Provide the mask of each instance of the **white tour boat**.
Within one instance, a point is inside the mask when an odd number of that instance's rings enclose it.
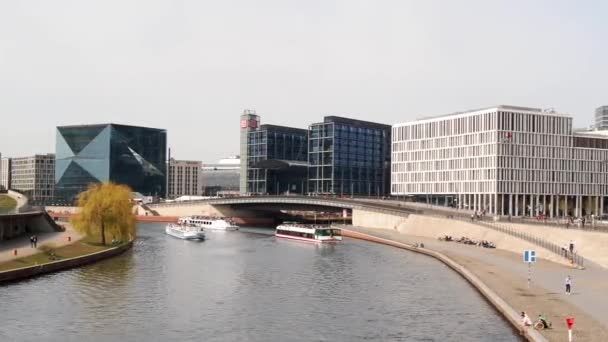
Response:
[[[238,226],[234,224],[231,219],[213,218],[201,216],[192,216],[188,217],[184,217],[179,219],[179,224],[189,225],[210,230],[229,230],[231,231],[238,230]]]
[[[192,240],[204,240],[205,236],[203,228],[188,225],[180,224],[168,224],[165,230],[167,234],[181,239]]]
[[[328,242],[336,242],[342,240],[341,230],[327,226],[290,223],[284,223],[276,227],[275,237],[286,238],[304,241],[325,243]]]

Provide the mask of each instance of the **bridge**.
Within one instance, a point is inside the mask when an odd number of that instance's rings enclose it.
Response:
[[[272,218],[280,216],[281,211],[330,211],[341,212],[345,210],[352,214],[352,226],[407,230],[415,226],[423,228],[416,235],[436,237],[437,232],[445,230],[445,235],[460,232],[462,236],[474,232],[476,227],[481,227],[515,237],[523,242],[529,243],[545,249],[547,253],[556,255],[561,258],[565,258],[559,245],[549,239],[537,237],[512,227],[508,223],[500,221],[500,217],[477,218],[473,223],[470,218],[472,211],[433,206],[427,204],[365,198],[344,198],[301,196],[253,196],[249,197],[219,198],[195,201],[154,204],[149,206],[157,215],[176,216],[201,215],[230,217],[237,218],[237,224],[272,224]],[[574,263],[582,266],[584,262],[583,257],[574,257]],[[517,249],[512,251],[519,252],[519,243]]]
[[[381,201],[368,201],[364,200],[328,197],[294,196],[256,196],[221,198],[182,202],[173,202],[154,204],[148,206],[151,213],[156,215],[171,216],[204,215],[209,216],[232,217],[240,220],[244,223],[268,223],[285,211],[341,212],[345,210],[352,216],[353,224],[358,224],[364,225],[365,221],[373,217],[374,221],[391,221],[385,223],[392,227],[396,226],[411,214],[422,213],[417,209],[407,208],[392,204],[388,204]]]

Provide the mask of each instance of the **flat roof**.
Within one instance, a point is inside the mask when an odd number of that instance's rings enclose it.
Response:
[[[454,116],[465,116],[478,114],[478,113],[492,110],[501,111],[510,111],[527,112],[531,114],[548,115],[558,116],[565,117],[570,117],[570,115],[556,112],[555,110],[551,108],[543,109],[539,108],[531,107],[508,105],[498,105],[496,106],[486,107],[482,108],[456,112],[445,114],[421,117],[412,121],[394,124],[393,127],[397,127],[415,123],[420,123],[426,121],[432,121],[436,119],[444,118]]]
[[[597,131],[575,131],[573,132],[573,136],[577,137],[592,138],[604,139],[608,139],[608,130],[599,130]]]
[[[138,126],[122,124],[112,123],[102,123],[98,124],[91,124],[71,125],[57,126],[58,130],[60,128],[70,128],[91,127],[104,127],[109,125],[114,126],[118,126],[132,128],[141,128],[155,130],[166,131],[166,129],[157,128],[142,126]]]
[[[260,126],[260,130],[265,130],[263,129],[270,130],[279,130],[298,134],[307,135],[309,130],[305,129],[292,127],[276,125],[268,124],[263,124],[261,125]],[[249,131],[252,132],[256,132],[254,129],[253,131]]]
[[[338,116],[325,116],[323,122],[310,124],[311,126],[316,125],[327,123],[340,123],[349,125],[357,127],[369,127],[389,130],[391,127],[390,125],[362,120],[349,118]]]

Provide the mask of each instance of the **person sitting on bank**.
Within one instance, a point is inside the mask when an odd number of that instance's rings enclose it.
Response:
[[[527,314],[523,311],[521,313],[522,322],[522,326],[526,327],[528,326],[532,326],[532,322]]]
[[[542,322],[544,329],[546,329],[550,328],[550,324],[548,322],[547,318],[541,312],[538,317],[539,321]]]

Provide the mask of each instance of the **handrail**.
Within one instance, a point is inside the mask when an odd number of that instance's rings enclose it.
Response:
[[[464,221],[475,224],[510,235],[529,242],[540,247],[544,248],[558,256],[564,258],[572,264],[584,268],[585,262],[585,258],[576,253],[572,253],[568,250],[549,241],[511,227],[506,223],[493,221],[491,218],[483,218],[483,217],[472,219],[457,215],[451,215],[425,214],[432,217],[437,217],[453,219]]]

